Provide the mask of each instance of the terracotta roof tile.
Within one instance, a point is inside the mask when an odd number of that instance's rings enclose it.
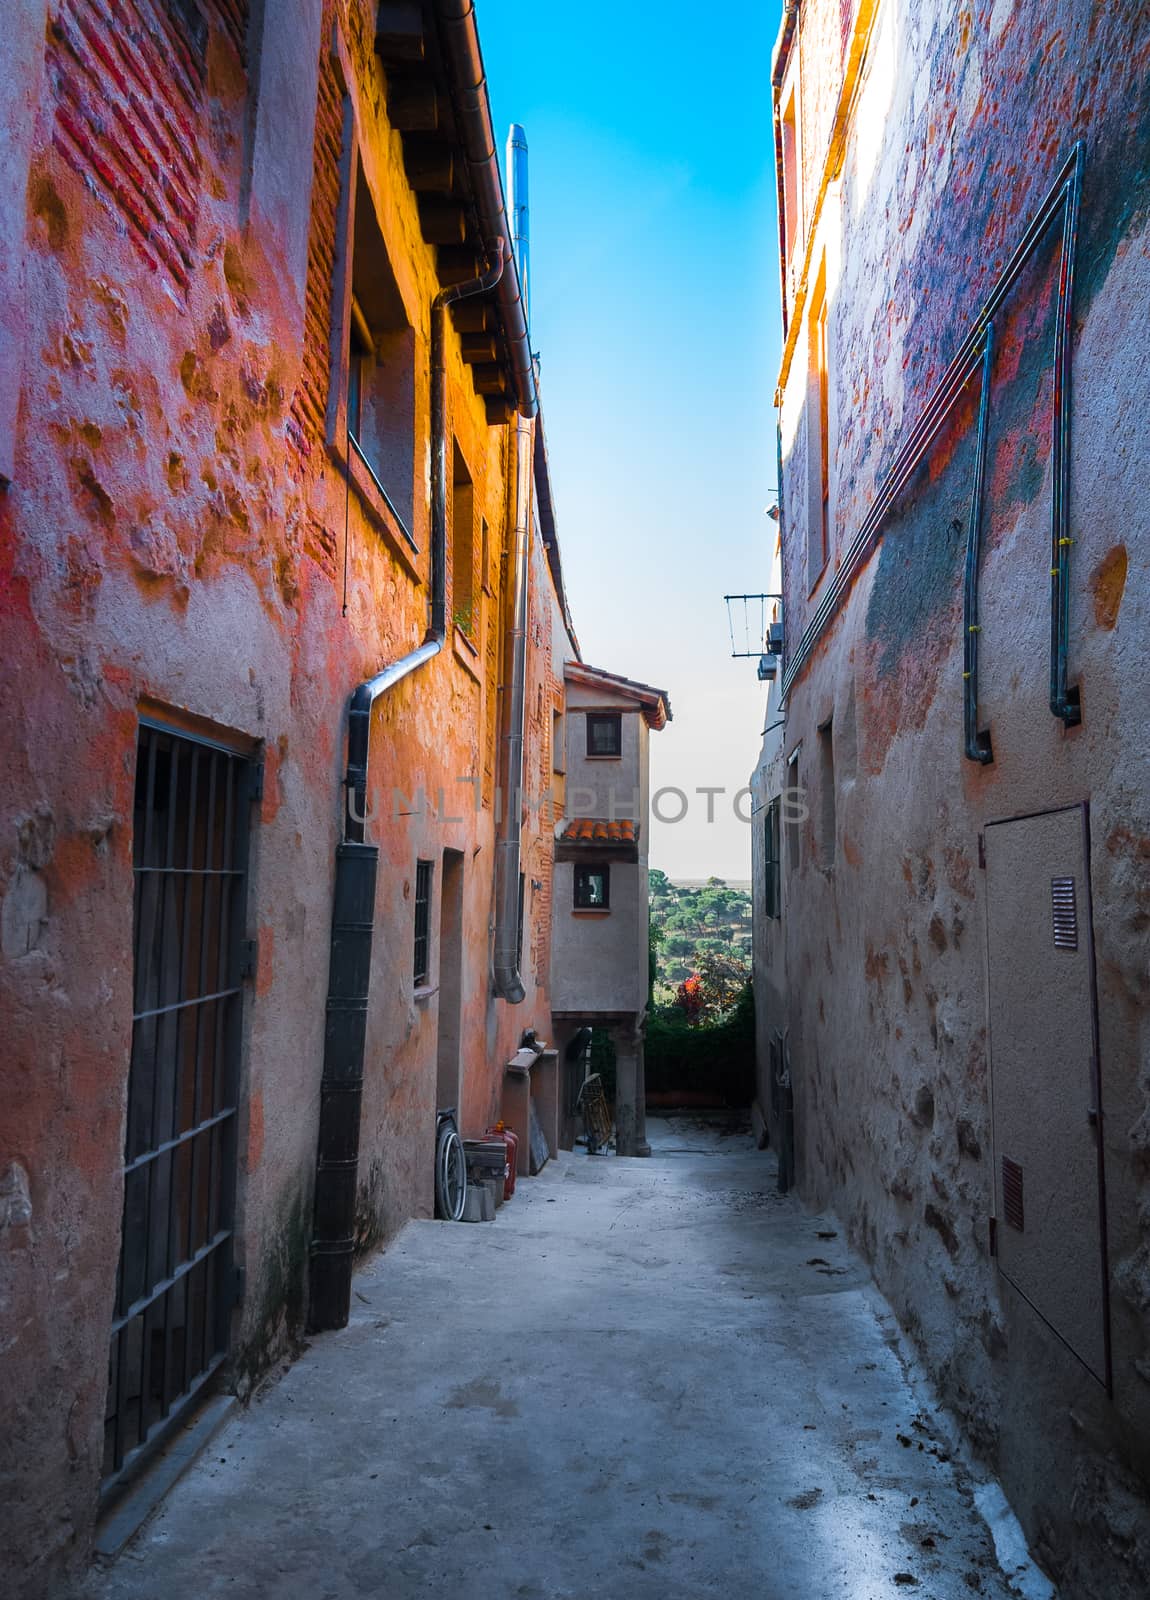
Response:
[[[610,821],[592,818],[574,817],[567,822],[561,837],[564,842],[573,843],[616,844],[635,844],[637,836],[637,824],[630,819]]]

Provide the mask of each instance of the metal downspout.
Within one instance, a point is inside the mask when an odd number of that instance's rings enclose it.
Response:
[[[519,969],[519,891],[524,748],[527,630],[534,477],[534,422],[520,414],[516,429],[517,479],[516,523],[513,551],[514,608],[508,648],[509,674],[502,736],[504,796],[496,858],[496,919],[493,971],[495,994],[515,1005],[526,997]]]
[[[986,471],[991,390],[993,371],[995,327],[993,320],[987,323],[982,362],[975,465],[968,521],[964,581],[964,608],[963,631],[964,653],[964,752],[967,759],[986,766],[993,761],[993,747],[990,732],[978,728],[979,696],[979,637],[981,630],[979,615],[979,575],[981,551],[983,496]]]
[[[337,849],[333,904],[310,1266],[309,1325],[312,1332],[345,1327],[349,1316],[354,1250],[358,1157],[379,846],[366,842],[370,727],[374,703],[388,690],[442,651],[446,636],[447,418],[445,355],[445,318],[449,304],[493,290],[502,278],[506,255],[503,239],[493,241],[493,266],[478,279],[443,290],[432,303],[430,338],[430,387],[432,439],[430,583],[429,627],[423,644],[356,687],[349,706],[347,768],[343,788],[343,838]]]

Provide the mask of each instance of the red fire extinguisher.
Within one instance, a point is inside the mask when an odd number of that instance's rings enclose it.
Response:
[[[489,1127],[486,1131],[486,1136],[503,1138],[507,1154],[504,1184],[504,1200],[510,1199],[515,1189],[517,1165],[518,1135],[501,1121]]]

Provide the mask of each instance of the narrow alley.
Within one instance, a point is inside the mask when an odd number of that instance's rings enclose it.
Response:
[[[894,1323],[833,1225],[775,1190],[775,1164],[745,1135],[683,1117],[651,1121],[651,1162],[564,1155],[518,1192],[487,1229],[415,1221],[357,1277],[348,1329],[321,1337],[224,1428],[114,1567],[89,1579],[85,1600],[341,1600],[350,1596],[485,1593],[527,1597],[631,1596],[867,1600],[916,1591],[935,1600],[1049,1590],[1009,1588],[973,1499],[975,1486],[955,1459],[926,1391],[904,1364]]]
[[[404,1600],[408,1596],[769,1600],[1150,1600],[1150,2],[1138,0],[748,0],[585,6],[528,0],[6,0],[0,120],[0,1600]]]

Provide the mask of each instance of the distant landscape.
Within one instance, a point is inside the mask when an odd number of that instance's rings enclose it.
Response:
[[[673,1000],[679,985],[700,971],[706,956],[722,956],[733,978],[741,968],[749,977],[751,964],[752,902],[749,883],[717,879],[672,881],[664,872],[653,868],[650,872],[650,900],[654,972],[653,1001],[663,1005]]]

